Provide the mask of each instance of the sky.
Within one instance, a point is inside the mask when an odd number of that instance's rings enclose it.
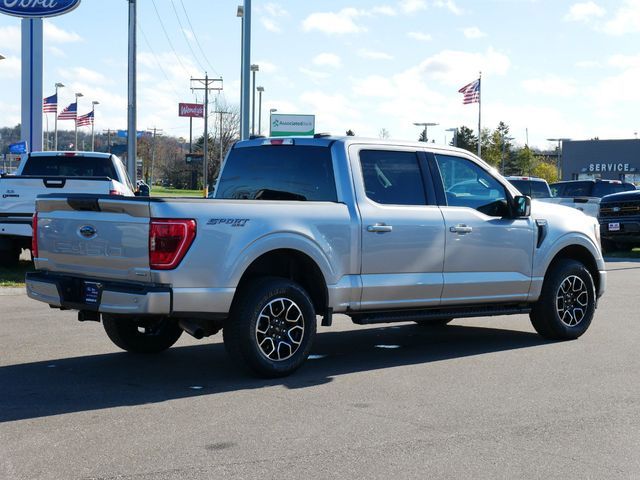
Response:
[[[427,131],[429,139],[440,145],[451,140],[450,128],[465,125],[477,132],[478,104],[463,105],[459,89],[482,74],[482,128],[495,128],[501,120],[509,125],[513,143],[547,149],[555,145],[546,138],[599,139],[634,138],[640,130],[640,0],[599,1],[505,0],[324,0],[320,2],[300,0],[252,1],[252,63],[260,65],[255,83],[264,87],[262,128],[267,129],[269,108],[279,113],[316,115],[316,131],[341,135],[351,128],[358,136],[377,137],[386,128],[391,138],[417,140],[421,130],[414,122],[438,122]],[[178,102],[203,101],[190,91],[190,79],[208,75],[224,79],[219,101],[238,106],[240,93],[241,20],[235,16],[240,0],[138,0],[138,130],[157,128],[169,135],[188,137],[188,119],[177,117]],[[126,129],[128,1],[124,0],[82,0],[80,6],[70,13],[45,20],[44,96],[53,94],[56,81],[67,85],[59,93],[59,109],[73,101],[75,92],[82,92],[78,114],[89,112],[93,100],[101,102],[96,108],[96,130]],[[20,19],[0,14],[0,75],[0,126],[13,126],[20,122]],[[73,122],[61,121],[58,128],[73,130]],[[194,120],[194,131],[202,133],[203,120]],[[211,110],[215,109],[216,94],[211,96]],[[49,115],[49,129],[53,128],[53,115]]]

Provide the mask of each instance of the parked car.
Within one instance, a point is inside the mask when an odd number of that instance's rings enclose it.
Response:
[[[536,177],[522,176],[509,176],[504,177],[523,194],[535,199],[547,199],[552,197],[552,194],[549,185],[545,179]]]
[[[554,197],[548,201],[572,207],[583,212],[587,215],[597,218],[599,213],[599,209],[600,199],[606,195],[626,191],[631,191],[636,189],[635,185],[631,183],[613,180],[606,180],[597,179],[593,180],[584,180],[564,181],[550,184],[550,188]]]
[[[79,319],[101,321],[110,339],[123,350],[146,353],[163,351],[175,343],[184,330],[198,339],[222,330],[225,344],[234,361],[267,378],[289,374],[302,365],[310,353],[316,332],[316,315],[322,317],[322,326],[331,326],[333,313],[348,314],[356,325],[414,321],[422,325],[445,324],[454,318],[529,313],[534,329],[549,339],[575,339],[587,331],[607,282],[597,221],[570,208],[531,201],[479,158],[462,149],[442,148],[421,142],[398,142],[345,137],[254,139],[236,143],[229,151],[216,186],[215,199],[129,198],[87,194],[72,201],[64,194],[38,199],[34,251],[37,272],[27,273],[27,295],[54,307],[79,310]]]
[[[32,233],[32,219],[35,209],[35,202],[38,195],[54,193],[75,194],[83,193],[134,196],[134,191],[123,164],[117,156],[108,153],[86,152],[62,152],[48,151],[44,152],[33,152],[24,156],[15,175],[0,176],[0,265],[17,263],[22,249],[30,248]]]
[[[602,245],[604,251],[629,251],[636,247],[640,247],[640,191],[634,191],[624,192],[608,195],[603,197],[600,204],[599,219],[601,231]]]

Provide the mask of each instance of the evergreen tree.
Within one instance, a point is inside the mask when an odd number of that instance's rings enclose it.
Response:
[[[474,134],[473,130],[465,126],[461,126],[458,130],[457,139],[457,146],[473,153],[477,153],[477,138]],[[453,139],[451,144],[453,144]]]

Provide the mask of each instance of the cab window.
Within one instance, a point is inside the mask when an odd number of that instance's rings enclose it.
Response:
[[[422,175],[416,152],[377,150],[361,150],[360,159],[366,195],[370,199],[381,204],[406,205],[423,205],[427,203]]]

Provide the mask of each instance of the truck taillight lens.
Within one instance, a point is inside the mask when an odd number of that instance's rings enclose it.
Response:
[[[31,250],[32,258],[34,258],[38,257],[38,244],[37,229],[38,221],[37,212],[35,212],[32,218],[32,243]]]
[[[150,268],[158,270],[169,270],[177,267],[189,249],[196,235],[196,221],[192,219],[168,219],[152,218],[150,223],[149,246],[149,256]]]

